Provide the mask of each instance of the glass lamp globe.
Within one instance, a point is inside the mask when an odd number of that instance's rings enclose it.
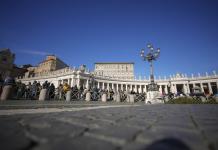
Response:
[[[147,44],[147,48],[151,48],[153,46],[150,44],[151,43]]]

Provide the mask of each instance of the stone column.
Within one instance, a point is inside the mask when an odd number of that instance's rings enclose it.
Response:
[[[211,88],[211,83],[209,81],[208,84],[210,94],[213,94],[212,87]]]
[[[167,94],[167,92],[166,85],[162,85],[164,86],[164,93]]]
[[[89,87],[89,79],[87,79],[86,82],[86,89],[90,88]]]
[[[139,93],[142,93],[142,85],[139,85]]]
[[[61,83],[61,80],[58,80],[58,87]]]
[[[102,87],[103,91],[105,88],[105,84],[106,83],[102,82]]]
[[[162,85],[160,85],[159,91],[162,95]]]
[[[112,90],[114,90],[114,83],[112,83]]]
[[[177,93],[177,89],[176,84],[173,84],[173,93],[177,94],[175,93]]]
[[[130,90],[129,89],[129,87],[127,83],[126,85],[126,91]]]
[[[100,86],[100,82],[97,83],[97,87],[99,90]]]
[[[196,87],[196,83],[193,83],[193,88]]]
[[[187,83],[187,93],[190,94],[190,90],[189,83]]]
[[[125,86],[127,85],[123,84],[123,90],[127,88]]]
[[[204,89],[202,81],[200,84],[200,87],[203,93],[204,93]]]
[[[170,90],[173,94],[174,92],[174,85],[172,84],[171,83]]]
[[[130,91],[132,91],[132,86],[134,86],[130,84]]]
[[[183,91],[186,95],[187,93],[187,84],[183,84]]]
[[[137,85],[134,85],[134,91],[136,94],[137,90]]]
[[[63,79],[64,83],[67,83],[68,85],[68,82],[69,84],[68,79]]]
[[[144,85],[144,92],[147,93],[147,87],[148,86]]]
[[[76,82],[75,84],[75,78],[73,74],[72,79],[72,84],[71,82],[72,86],[75,86]]]
[[[116,91],[117,89],[117,92],[119,87],[117,83],[116,85]]]
[[[217,93],[218,91],[218,81],[216,82],[217,88]]]
[[[123,92],[123,84],[121,84],[121,89]]]
[[[78,76],[76,85],[77,85],[78,88],[80,88],[80,77]]]
[[[71,88],[71,83],[72,79],[70,78],[69,77],[68,82],[68,83]]]
[[[109,90],[109,83],[107,83],[107,90]]]
[[[175,83],[175,93],[177,93],[177,85]]]

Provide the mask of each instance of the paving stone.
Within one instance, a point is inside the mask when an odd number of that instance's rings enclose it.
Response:
[[[144,130],[148,128],[152,123],[153,125],[153,119],[151,122],[143,120],[137,119],[131,119],[127,120],[122,120],[117,122],[117,125],[121,126],[124,125],[130,127],[139,129]]]
[[[69,139],[65,139],[53,142],[40,145],[39,146],[34,148],[33,150],[58,150],[62,149],[67,150],[115,150],[119,147],[117,146],[112,144],[106,141],[99,140],[94,138],[88,137],[84,136],[86,137],[81,137]]]
[[[147,148],[149,144],[139,143],[133,142],[135,143],[128,143],[121,148],[124,150],[146,150],[146,148]]]
[[[29,134],[36,137],[38,140],[39,138],[39,142],[41,141],[40,139],[42,139],[47,142],[47,141],[56,140],[60,138],[73,137],[79,136],[84,133],[86,129],[85,127],[77,126],[71,124],[55,121],[49,119],[44,123],[38,123],[34,121],[28,122],[23,121],[23,126],[27,128],[28,129],[26,129]]]
[[[25,150],[29,149],[33,150],[66,149],[114,149],[119,150],[123,149],[131,150],[136,149],[140,150],[144,149],[148,150],[153,146],[161,146],[162,149],[177,145],[181,142],[193,150],[212,150],[217,149],[218,137],[218,120],[217,116],[218,112],[218,105],[149,105],[139,104],[142,106],[132,107],[126,107],[99,109],[85,110],[72,112],[68,111],[48,113],[17,115],[2,116],[0,115],[0,146],[7,150],[8,149],[20,149]],[[118,103],[108,103],[92,102],[88,103],[84,102],[72,102],[68,103],[64,102],[49,102],[25,101],[15,102],[11,101],[2,103],[4,106],[11,105],[9,109],[18,108],[25,108],[27,104],[28,108],[39,108],[43,107],[64,108],[68,107],[71,108],[116,105]],[[0,110],[4,107],[0,106]]]
[[[23,149],[30,148],[36,144],[35,142],[30,139],[26,137],[25,133],[22,129],[22,128],[16,121],[12,120],[4,119],[0,118],[0,146],[2,150],[12,150]]]
[[[210,143],[214,143],[218,141],[218,128],[209,128],[211,129],[203,130],[203,132],[206,138]]]
[[[154,125],[157,127],[160,127],[173,128],[181,129],[192,130],[196,128],[194,124],[190,121],[184,121],[186,120],[182,121],[175,121],[175,118],[174,120],[170,120],[158,121],[158,123]]]
[[[133,140],[140,130],[137,129],[124,126],[113,126],[109,128],[92,129],[85,133],[86,136],[90,136],[96,138],[96,139],[100,139],[112,142],[113,143],[117,143],[121,145],[122,145],[129,142]]]

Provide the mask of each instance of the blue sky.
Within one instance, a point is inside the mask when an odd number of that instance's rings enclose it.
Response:
[[[140,50],[146,47],[146,43],[152,42],[155,48],[161,48],[161,54],[159,59],[154,64],[156,76],[167,76],[178,72],[187,74],[196,73],[212,72],[214,70],[218,70],[217,55],[218,51],[218,1],[214,0],[116,0],[18,0],[0,0],[0,48],[10,48],[16,55],[16,64],[20,65],[30,63],[34,65],[43,60],[46,54],[55,54],[71,66],[78,66],[85,63],[92,70],[95,62],[135,62],[135,75],[149,75],[149,66],[147,62],[143,62],[139,54]]]

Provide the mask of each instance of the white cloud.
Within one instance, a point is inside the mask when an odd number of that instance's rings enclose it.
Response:
[[[29,54],[35,55],[39,55],[43,56],[51,54],[51,53],[43,51],[27,50],[23,50],[18,52]]]

